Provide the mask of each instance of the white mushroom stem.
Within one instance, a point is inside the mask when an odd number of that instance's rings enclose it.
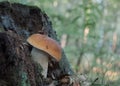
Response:
[[[33,48],[31,52],[32,58],[33,60],[41,65],[43,69],[42,74],[45,78],[47,77],[48,63],[48,54],[43,51],[40,50],[36,48]]]

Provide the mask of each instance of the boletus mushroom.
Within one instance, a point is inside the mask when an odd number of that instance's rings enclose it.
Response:
[[[49,37],[45,35],[39,34],[34,34],[30,36],[27,40],[28,43],[33,46],[33,48],[31,52],[32,58],[33,60],[41,65],[43,69],[42,73],[45,78],[47,77],[48,64],[49,58],[49,56],[52,60],[51,56],[52,57],[57,61],[59,61],[61,58],[62,51],[61,47],[56,41]]]

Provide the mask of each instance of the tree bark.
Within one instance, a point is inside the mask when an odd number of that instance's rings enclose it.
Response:
[[[0,70],[0,86],[47,86],[47,82],[48,84],[50,81],[50,80],[42,78],[44,77],[41,74],[42,69],[41,69],[40,65],[31,60],[31,57],[30,52],[32,48],[28,43],[27,45],[26,39],[32,34],[36,33],[45,34],[59,42],[59,41],[57,38],[56,32],[52,29],[52,24],[47,15],[38,8],[33,6],[28,6],[15,3],[4,2],[0,2]],[[68,75],[73,75],[73,72],[65,55],[64,51],[63,50],[62,57],[62,58],[60,62],[52,61],[52,59],[49,63],[48,72],[48,76],[50,79],[54,79],[58,81],[59,84],[59,79],[61,79],[61,77]],[[63,85],[58,85],[61,86]]]

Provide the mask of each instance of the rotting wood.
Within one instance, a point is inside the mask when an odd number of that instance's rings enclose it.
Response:
[[[4,2],[0,2],[0,27],[2,30],[0,33],[0,77],[0,84],[6,85],[9,86],[44,86],[50,81],[44,80],[40,72],[41,72],[41,70],[40,65],[33,62],[30,58],[30,51],[32,47],[26,43],[26,40],[31,34],[36,33],[46,34],[50,37],[58,41],[56,33],[52,28],[52,24],[50,20],[49,21],[49,17],[38,8],[33,6],[28,6],[14,3]],[[59,63],[53,60],[49,61],[48,76],[49,77],[52,79],[58,80],[65,75],[72,75],[73,73],[72,69],[71,69],[68,61],[63,50],[62,58],[60,62]]]

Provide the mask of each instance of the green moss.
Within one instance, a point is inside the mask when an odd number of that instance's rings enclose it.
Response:
[[[19,86],[31,86],[27,76],[27,73],[26,72],[22,72],[21,76],[22,80],[21,81],[21,85]]]

